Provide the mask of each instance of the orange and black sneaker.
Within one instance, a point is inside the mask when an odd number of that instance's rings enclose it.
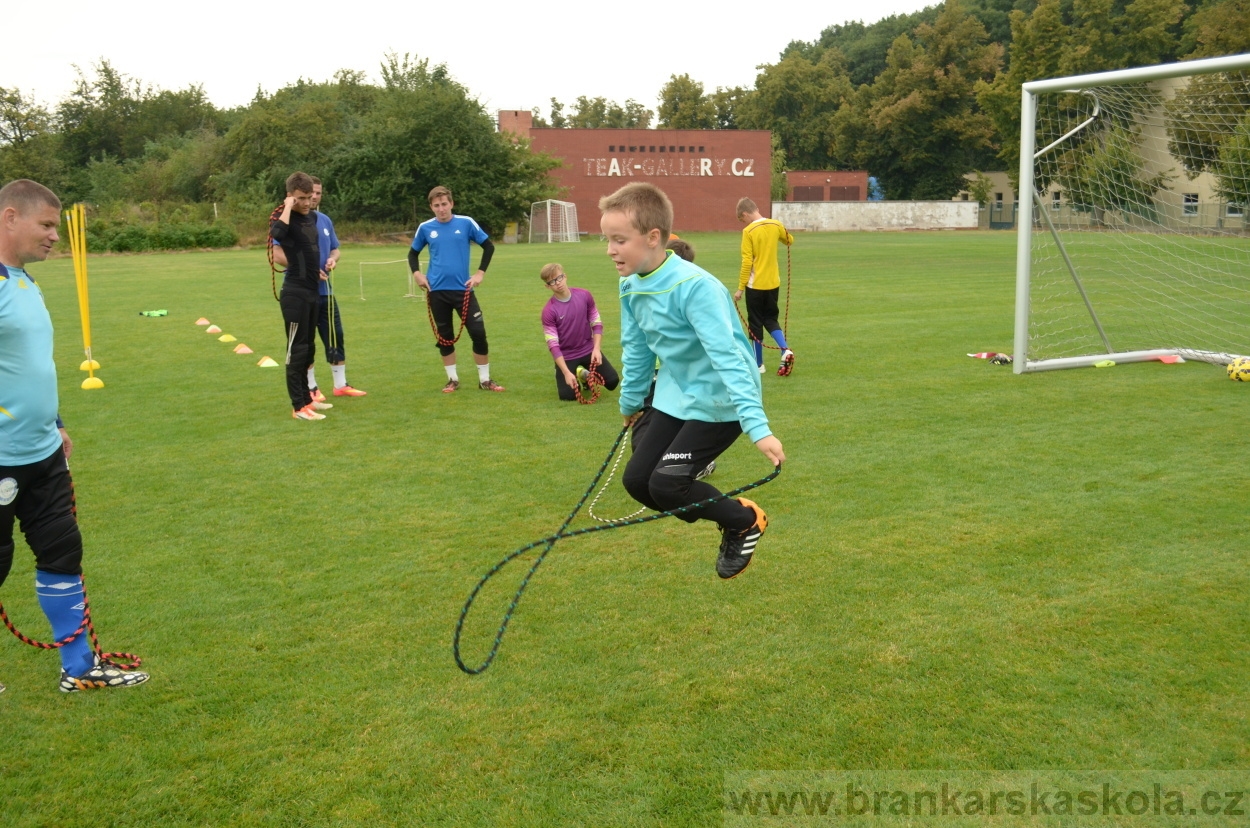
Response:
[[[319,388],[314,388],[309,391],[313,402],[325,402],[327,398]]]
[[[490,379],[488,379],[479,383],[479,388],[482,390],[496,392],[501,392],[505,391],[505,388],[497,383]]]
[[[755,522],[745,530],[735,530],[722,527],[722,540],[716,565],[717,574],[723,579],[730,579],[741,573],[750,563],[757,544],[768,526],[768,520],[766,514],[757,504],[747,498],[738,498],[739,503],[753,511],[755,515]]]
[[[452,393],[458,390],[459,386],[459,380],[449,379],[442,389],[442,393]]]
[[[124,670],[108,661],[102,661],[98,655],[94,657],[94,666],[78,677],[71,677],[62,668],[59,688],[61,692],[70,693],[93,689],[122,688],[136,686],[147,681],[150,677],[148,673],[132,670]]]

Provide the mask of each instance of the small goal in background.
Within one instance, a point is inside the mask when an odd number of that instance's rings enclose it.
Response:
[[[529,235],[529,243],[579,242],[580,238],[577,217],[576,205],[570,202],[554,200],[547,200],[531,204]]]

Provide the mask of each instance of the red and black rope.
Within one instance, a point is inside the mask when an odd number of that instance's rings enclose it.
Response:
[[[432,303],[427,288],[426,293],[427,314],[430,324],[439,345],[448,346],[456,344],[463,334],[467,320],[468,311],[472,295],[472,288],[466,287],[465,293],[460,313],[460,329],[454,339],[448,340],[442,336],[434,319],[432,309]]]
[[[586,385],[590,392],[589,399],[583,396],[580,382],[575,384],[574,393],[578,402],[585,405],[594,404],[599,398],[602,392],[605,382],[601,374],[597,371],[598,363],[592,363],[586,375]]]
[[[274,249],[272,231],[272,222],[279,218],[285,208],[285,202],[279,204],[271,214],[268,221],[269,231],[266,244],[268,261],[271,271],[271,287],[275,301],[280,301],[278,292],[276,286],[276,276],[279,271],[276,265],[274,257]]]
[[[31,638],[20,632],[10,620],[0,602],[0,619],[11,633],[21,641],[33,647],[44,649],[58,649],[76,640],[85,632],[89,634],[92,650],[99,658],[102,663],[109,664],[123,670],[130,670],[138,668],[143,660],[133,653],[117,652],[102,652],[91,616],[84,578],[83,591],[84,614],[82,624],[74,633],[60,640],[50,643],[41,642]]]

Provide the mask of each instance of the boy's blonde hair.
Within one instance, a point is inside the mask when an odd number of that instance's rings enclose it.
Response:
[[[562,264],[556,263],[548,263],[542,267],[540,274],[540,278],[545,282],[563,272]]]
[[[758,212],[758,208],[755,202],[746,196],[738,201],[736,215],[740,217],[745,214]]]
[[[429,192],[427,203],[432,204],[436,198],[444,196],[449,200],[454,202],[451,190],[444,186],[437,186]]]
[[[670,250],[683,259],[688,262],[694,262],[695,258],[695,252],[692,246],[684,240],[679,238],[670,238],[666,246]]]
[[[634,228],[644,235],[652,229],[659,229],[661,236],[660,243],[666,243],[671,231],[673,220],[673,210],[672,203],[664,192],[654,185],[642,181],[627,184],[608,196],[602,197],[599,202],[599,210],[604,213],[615,211],[624,213],[630,216]]]

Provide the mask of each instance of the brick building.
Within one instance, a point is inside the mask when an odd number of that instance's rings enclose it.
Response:
[[[765,216],[771,215],[771,133],[763,130],[679,130],[534,128],[530,111],[503,110],[498,113],[500,131],[529,139],[533,149],[561,160],[563,165],[551,173],[564,193],[559,198],[576,203],[580,230],[598,233],[598,200],[631,181],[647,181],[662,188],[674,204],[676,232],[739,230],[734,210],[739,197],[751,197]]]
[[[868,196],[868,173],[864,171],[836,171],[804,170],[804,171],[786,171],[787,191],[787,201],[801,202],[816,201],[866,201]]]

